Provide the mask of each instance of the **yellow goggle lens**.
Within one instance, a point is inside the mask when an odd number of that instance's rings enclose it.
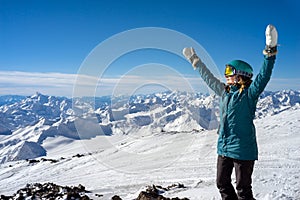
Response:
[[[231,65],[226,65],[225,71],[224,75],[227,76],[231,76],[235,75],[236,72],[234,67],[230,66]]]

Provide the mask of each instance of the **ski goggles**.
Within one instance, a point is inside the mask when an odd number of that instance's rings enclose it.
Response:
[[[228,77],[232,76],[236,74],[236,70],[233,66],[229,65],[226,65],[225,71],[224,75]]]

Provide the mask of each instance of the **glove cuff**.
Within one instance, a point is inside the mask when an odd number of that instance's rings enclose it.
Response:
[[[194,53],[189,59],[192,64],[193,64],[195,59],[199,59],[199,56],[198,58],[197,54]]]
[[[278,51],[277,50],[277,45],[273,47],[266,45],[265,49],[263,50],[263,54],[268,56],[272,56],[276,55]]]

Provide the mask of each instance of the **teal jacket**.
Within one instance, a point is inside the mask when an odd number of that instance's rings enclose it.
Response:
[[[220,124],[218,132],[219,136],[218,140],[217,151],[218,155],[224,156],[241,160],[258,160],[258,151],[256,137],[255,127],[253,123],[253,120],[255,116],[256,105],[259,97],[265,88],[271,77],[272,71],[276,57],[274,56],[269,57],[265,56],[262,67],[259,73],[248,88],[246,88],[240,93],[238,88],[232,85],[228,93],[225,88],[225,84],[215,77],[200,60],[196,65],[202,78],[207,84],[220,98]]]

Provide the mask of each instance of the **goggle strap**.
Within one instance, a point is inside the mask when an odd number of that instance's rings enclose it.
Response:
[[[250,73],[243,71],[237,70],[236,73],[238,75],[246,76],[247,77],[252,78],[253,74],[251,73]]]

